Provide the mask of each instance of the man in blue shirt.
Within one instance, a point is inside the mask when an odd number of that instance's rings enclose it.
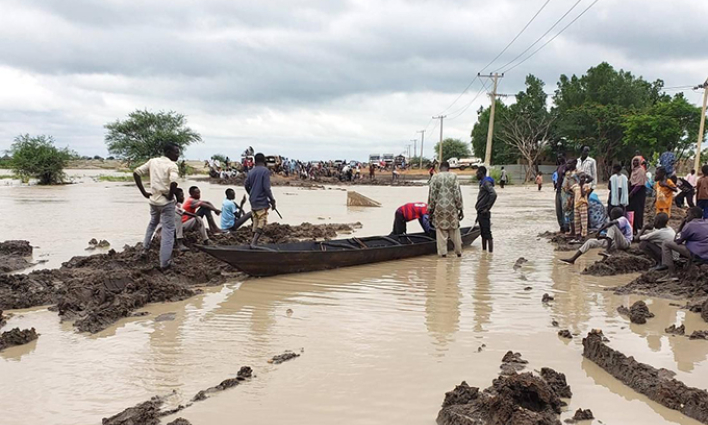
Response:
[[[708,220],[702,218],[703,214],[703,210],[697,206],[689,209],[685,218],[681,224],[678,232],[674,241],[665,241],[662,246],[662,267],[657,268],[657,270],[664,270],[668,269],[669,275],[661,282],[678,280],[674,260],[674,252],[676,252],[682,257],[690,259],[697,259],[703,261],[708,261]]]
[[[221,216],[221,228],[225,231],[235,231],[245,222],[253,216],[251,212],[244,214],[243,205],[245,204],[246,198],[245,194],[241,202],[241,205],[237,205],[235,201],[235,191],[230,188],[225,191],[226,197],[222,203]]]
[[[255,164],[254,168],[249,171],[248,176],[245,182],[245,188],[248,194],[251,207],[254,234],[251,246],[255,247],[267,223],[268,208],[276,209],[276,202],[271,191],[270,176],[270,171],[265,165],[265,156],[261,153],[257,153],[254,159]]]

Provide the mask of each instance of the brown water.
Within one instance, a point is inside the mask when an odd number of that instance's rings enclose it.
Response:
[[[602,328],[614,347],[647,363],[672,370],[687,384],[704,388],[708,374],[708,343],[663,335],[664,327],[685,322],[688,332],[708,328],[698,315],[677,309],[668,300],[613,296],[602,288],[627,282],[632,277],[594,278],[578,274],[596,256],[587,256],[575,266],[560,265],[551,245],[535,237],[539,232],[554,229],[553,193],[513,186],[502,191],[493,215],[496,253],[481,253],[478,241],[460,259],[431,257],[332,271],[232,282],[182,302],[148,306],[149,316],[127,319],[97,335],[77,334],[69,324],[60,324],[57,315],[42,308],[19,313],[7,326],[34,327],[42,334],[38,341],[0,353],[0,408],[3,424],[91,424],[157,394],[177,393],[169,399],[170,406],[186,402],[198,391],[234,375],[241,365],[252,365],[257,377],[247,384],[211,397],[178,414],[198,425],[242,423],[375,424],[433,424],[444,394],[462,381],[485,388],[497,374],[501,357],[508,350],[520,351],[534,370],[547,365],[566,374],[574,394],[568,410],[589,407],[604,424],[698,423],[638,395],[583,358],[580,337],[592,328]],[[120,183],[88,183],[57,188],[0,187],[0,201],[4,205],[2,239],[25,238],[40,246],[34,257],[48,259],[52,267],[83,251],[91,237],[107,239],[116,247],[139,241],[147,221],[147,208],[135,188]],[[359,235],[388,233],[395,208],[405,202],[427,199],[426,188],[357,187],[360,192],[384,203],[381,209],[347,208],[345,191],[274,188],[285,222],[363,222]],[[656,316],[645,325],[633,325],[615,312],[617,306],[645,299]],[[296,351],[304,349],[302,357],[280,365],[267,364],[267,359],[288,349]],[[474,187],[463,187],[469,224],[473,222]],[[219,201],[225,187],[201,185],[206,199]],[[558,338],[552,320],[580,335],[569,341]],[[154,322],[155,316],[175,311],[175,321]],[[540,302],[543,293],[555,294],[556,301],[547,306]],[[512,267],[518,257],[530,260],[518,271]]]

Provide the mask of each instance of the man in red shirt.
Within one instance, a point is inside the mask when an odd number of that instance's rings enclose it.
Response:
[[[210,202],[201,200],[201,192],[199,188],[193,185],[189,190],[190,197],[186,199],[182,206],[185,211],[200,219],[206,217],[211,233],[222,233],[222,231],[217,225],[211,213],[213,212],[218,215],[222,212],[218,209]],[[193,217],[186,214],[182,216],[183,223]]]
[[[402,206],[396,210],[392,235],[398,235],[407,233],[407,222],[417,219],[421,225],[425,233],[429,233],[431,231],[431,227],[428,212],[428,205],[425,203],[420,202],[416,203],[409,203]]]

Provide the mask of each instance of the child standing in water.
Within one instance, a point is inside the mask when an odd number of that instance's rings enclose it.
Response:
[[[535,183],[537,184],[539,192],[540,191],[542,190],[543,181],[543,177],[541,172],[538,172],[537,177],[536,175]]]
[[[656,180],[655,187],[656,198],[655,199],[655,204],[656,214],[665,213],[671,218],[671,207],[674,199],[674,195],[678,190],[677,186],[669,179],[665,168],[660,166],[656,169],[655,176]]]
[[[588,201],[589,189],[586,185],[588,182],[589,177],[582,172],[579,176],[578,183],[575,183],[571,188],[574,194],[574,205],[575,211],[574,210],[575,231],[577,235],[579,231],[582,238],[586,238],[588,233]]]

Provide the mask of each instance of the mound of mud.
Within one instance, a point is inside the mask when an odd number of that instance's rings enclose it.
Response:
[[[640,393],[645,395],[652,400],[669,408],[680,412],[703,423],[708,425],[708,391],[690,387],[673,378],[673,373],[664,369],[657,369],[649,365],[637,362],[633,357],[627,357],[622,353],[611,348],[604,343],[601,331],[593,330],[582,341],[584,349],[583,356],[592,361],[629,387]]]
[[[598,276],[610,276],[640,272],[646,271],[655,265],[654,261],[647,256],[639,249],[635,247],[631,247],[628,251],[619,251],[610,256],[596,262],[584,270],[583,274]]]
[[[34,328],[22,330],[15,328],[11,330],[4,332],[0,335],[0,351],[13,346],[23,345],[28,343],[37,339],[39,335]]]
[[[584,409],[579,408],[571,419],[566,419],[565,422],[568,423],[573,424],[582,421],[586,421],[595,419],[593,414],[591,410],[587,409],[583,410]]]
[[[0,328],[1,328],[5,325],[7,320],[9,317],[4,315],[2,310],[0,310]]]
[[[702,298],[708,296],[708,265],[692,266],[687,270],[684,268],[677,270],[679,279],[678,281],[663,282],[658,282],[666,276],[666,272],[648,272],[643,274],[628,284],[620,287],[610,288],[617,294],[622,295],[634,293],[652,296],[656,296],[689,298]],[[704,319],[708,318],[708,313],[706,313]]]
[[[4,242],[0,242],[0,273],[8,273],[24,269],[33,265],[28,261],[24,258],[32,255],[33,249],[28,241],[22,240],[9,240]]]
[[[152,302],[177,301],[187,298],[197,293],[196,287],[223,283],[230,272],[233,278],[234,269],[206,254],[196,250],[174,253],[172,267],[164,271],[159,269],[159,243],[155,242],[144,256],[141,244],[126,246],[122,252],[111,250],[107,253],[84,257],[75,257],[64,263],[60,269],[35,271],[26,275],[0,275],[0,309],[14,309],[53,304],[63,319],[71,319],[79,331],[98,332],[121,318],[128,317],[132,311]],[[332,224],[314,225],[306,223],[296,227],[274,223],[265,228],[261,241],[279,243],[303,240],[328,239],[336,236],[338,232],[352,232],[355,225]],[[215,236],[212,242],[218,245],[242,244],[250,242],[252,235],[249,229],[239,229],[239,231]],[[188,233],[185,241],[188,245],[196,241],[196,235]]]
[[[287,361],[294,359],[300,356],[300,354],[295,353],[291,351],[285,351],[283,354],[277,355],[268,360],[268,363],[275,364],[280,364]]]
[[[168,423],[167,425],[191,425],[191,422],[183,418],[177,418],[177,419],[173,421]]]
[[[513,424],[518,425],[557,425],[561,423],[559,419],[562,403],[559,397],[548,383],[541,378],[529,373],[501,376],[493,381],[493,385],[482,391],[475,387],[470,387],[464,382],[446,395],[436,422],[441,425]]]
[[[524,369],[528,363],[528,361],[523,359],[520,353],[515,353],[509,350],[502,359],[502,363],[500,367],[502,375],[511,375],[516,373]]]
[[[627,307],[623,306],[618,307],[617,311],[621,314],[629,317],[631,322],[637,324],[645,324],[648,318],[653,318],[654,314],[649,311],[648,307],[645,302],[640,300],[636,302],[628,309]]]
[[[577,238],[558,232],[546,232],[538,234],[538,237],[548,239],[552,243],[556,245],[555,251],[576,251],[581,247],[582,243],[570,243]]]
[[[218,385],[207,389],[199,391],[192,399],[193,402],[202,401],[208,398],[207,395],[215,392],[219,392],[231,388],[240,384],[247,379],[250,379],[253,375],[252,369],[247,366],[243,366],[238,372],[236,378],[230,378],[223,381]]]
[[[570,387],[567,383],[565,375],[550,368],[545,367],[540,370],[541,377],[547,382],[560,398],[572,398],[572,392]]]

